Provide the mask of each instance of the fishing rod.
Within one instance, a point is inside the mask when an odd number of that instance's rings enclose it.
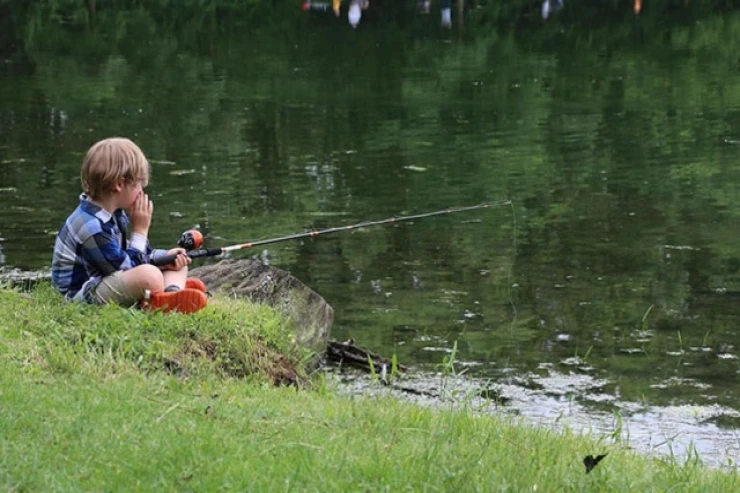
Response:
[[[454,207],[436,211],[406,216],[394,216],[383,220],[367,221],[349,225],[309,231],[272,238],[217,248],[201,248],[203,241],[203,235],[198,230],[190,230],[183,233],[178,242],[179,246],[186,249],[186,253],[191,259],[221,255],[233,251],[281,242],[313,237],[384,224],[390,224],[435,216],[507,205],[511,204],[511,200],[500,200],[495,202],[463,207]],[[157,266],[169,265],[175,261],[177,254],[172,254],[153,258],[151,264]]]

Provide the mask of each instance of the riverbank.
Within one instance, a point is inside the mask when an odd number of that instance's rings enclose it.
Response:
[[[703,468],[699,461],[650,460],[623,447],[570,432],[528,426],[515,417],[481,416],[465,405],[454,409],[428,409],[384,396],[368,398],[339,396],[318,376],[309,376],[301,364],[308,356],[291,345],[289,323],[269,308],[216,298],[207,309],[193,316],[150,314],[114,308],[80,307],[63,303],[43,286],[32,294],[0,290],[0,426],[4,439],[0,451],[0,486],[9,491],[141,490],[146,491],[597,491],[736,491],[740,484],[736,474]],[[609,453],[588,475],[585,471],[584,456]],[[292,378],[275,379],[290,369]]]

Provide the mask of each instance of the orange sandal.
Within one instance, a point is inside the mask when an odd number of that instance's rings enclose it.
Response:
[[[185,289],[195,289],[205,293],[207,290],[206,286],[199,278],[193,277],[186,278]]]
[[[186,288],[176,291],[169,292],[162,291],[151,293],[147,301],[142,302],[142,308],[145,310],[160,310],[164,312],[176,311],[184,314],[194,313],[204,308],[207,304],[207,296],[202,290]]]

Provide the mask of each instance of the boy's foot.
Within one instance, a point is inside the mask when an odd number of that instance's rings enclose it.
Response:
[[[198,278],[194,277],[190,277],[186,279],[185,288],[188,289],[195,289],[203,292],[207,292],[206,285]]]
[[[160,310],[164,312],[176,311],[182,313],[193,313],[199,311],[207,305],[207,297],[205,293],[197,289],[192,289],[186,288],[178,291],[169,292],[163,291],[151,293],[148,302],[143,302],[143,309],[148,310]]]

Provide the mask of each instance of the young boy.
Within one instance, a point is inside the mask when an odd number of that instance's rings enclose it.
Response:
[[[132,306],[140,302],[142,308],[191,313],[202,309],[207,303],[204,284],[198,279],[187,279],[187,267],[191,261],[184,249],[154,250],[148,245],[148,236],[153,210],[153,204],[143,190],[147,186],[149,177],[149,165],[141,149],[128,138],[109,138],[94,144],[88,151],[84,159],[81,172],[83,193],[80,197],[80,203],[57,234],[52,261],[52,282],[56,289],[69,300],[100,304],[114,302],[122,306]],[[173,253],[179,253],[174,263],[161,268],[149,264],[150,258]],[[131,238],[127,239],[127,229],[131,225]]]

